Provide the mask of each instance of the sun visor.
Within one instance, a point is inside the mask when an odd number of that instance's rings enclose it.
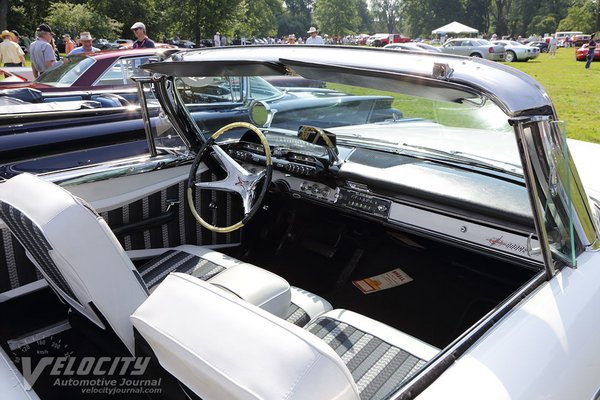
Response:
[[[377,71],[352,67],[318,64],[297,60],[281,59],[282,64],[286,65],[305,78],[322,80],[336,83],[370,88],[385,91],[389,91],[441,101],[460,102],[465,99],[480,99],[481,97],[475,90],[466,86],[441,80],[431,78],[384,71]]]
[[[274,62],[270,62],[250,60],[220,60],[216,61],[210,60],[205,61],[171,61],[145,64],[141,68],[155,73],[159,73],[171,76],[251,76],[276,75],[285,75],[287,71],[284,65]]]

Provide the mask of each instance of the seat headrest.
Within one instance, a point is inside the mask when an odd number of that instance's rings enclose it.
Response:
[[[327,344],[314,335],[259,308],[227,294],[217,287],[189,275],[174,273],[167,277],[131,317],[134,326],[151,347],[162,367],[202,398],[270,399],[285,398],[290,400],[324,398],[347,399],[359,399],[358,390],[349,371],[343,362]]]

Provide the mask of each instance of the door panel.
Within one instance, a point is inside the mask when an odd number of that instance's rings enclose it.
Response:
[[[185,194],[185,183],[189,166],[183,166],[95,182],[64,187],[90,203],[107,222],[116,233],[117,238],[125,250],[142,250],[166,248],[186,244],[206,245],[219,244],[235,244],[241,241],[241,231],[237,231],[225,234],[218,234],[201,227],[191,214]],[[26,256],[23,247],[2,224],[0,231],[0,293],[43,278]],[[232,225],[243,217],[240,197],[230,193],[203,190],[195,192],[195,200],[201,214],[210,222],[219,226]],[[200,174],[203,180],[216,179],[206,170]]]

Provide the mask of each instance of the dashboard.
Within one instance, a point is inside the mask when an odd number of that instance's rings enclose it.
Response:
[[[515,189],[515,184],[499,181],[495,178],[477,175],[413,158],[409,160],[401,155],[367,150],[361,148],[338,146],[339,162],[332,164],[328,155],[322,146],[316,146],[292,137],[273,139],[270,135],[269,142],[272,146],[273,173],[272,181],[280,191],[297,199],[309,201],[332,208],[337,211],[378,221],[383,224],[404,229],[420,234],[454,242],[489,253],[496,253],[534,264],[541,262],[540,256],[529,253],[527,249],[539,245],[532,235],[536,231],[522,220],[532,221],[526,210],[516,209],[508,211],[499,206],[499,202],[528,205],[527,198],[523,198],[524,190]],[[240,141],[223,146],[229,154],[250,172],[258,172],[265,164],[264,150],[261,145],[250,142]],[[494,193],[482,192],[482,185],[490,183],[489,179],[493,179]],[[456,187],[435,186],[442,180],[457,183]]]

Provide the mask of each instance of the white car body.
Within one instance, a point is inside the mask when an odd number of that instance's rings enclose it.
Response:
[[[166,61],[143,66],[150,74],[137,80],[149,154],[31,176],[22,174],[0,183],[0,213],[4,235],[9,229],[36,259],[50,286],[70,305],[69,318],[80,318],[65,339],[75,349],[86,341],[123,346],[123,353],[153,360],[154,374],[175,379],[174,393],[200,398],[387,399],[597,400],[600,393],[600,183],[598,178],[600,145],[569,140],[547,92],[533,78],[512,68],[481,59],[428,52],[385,51],[356,47],[257,46],[207,49],[175,54]],[[33,302],[33,309],[48,307],[53,293],[41,280],[4,292],[0,301],[16,337],[0,332],[3,347],[12,346],[13,354],[0,352],[0,387],[23,399],[52,393],[52,383],[29,388],[17,366],[27,351],[43,356],[38,329],[23,336],[21,314],[27,305],[15,310],[10,298],[25,299],[44,290],[49,302]],[[350,102],[321,89],[284,106],[256,87],[266,97],[244,104],[238,99],[254,82],[240,78],[292,72],[349,94]],[[103,329],[95,335],[75,335],[90,322]],[[167,264],[183,253],[193,262],[190,270],[178,269],[188,261]],[[294,294],[317,309],[313,315],[294,302]],[[3,269],[13,271],[11,285],[21,271],[15,262]],[[160,104],[144,102],[151,86]],[[200,268],[207,265],[215,275],[203,278]],[[306,322],[290,319],[300,309]],[[52,367],[42,377],[55,379]],[[4,239],[5,248],[19,243]]]
[[[498,45],[502,45],[506,50],[505,61],[509,62],[516,61],[526,61],[537,58],[539,56],[540,52],[537,47],[527,46],[515,41],[509,40],[498,40],[491,42]]]

